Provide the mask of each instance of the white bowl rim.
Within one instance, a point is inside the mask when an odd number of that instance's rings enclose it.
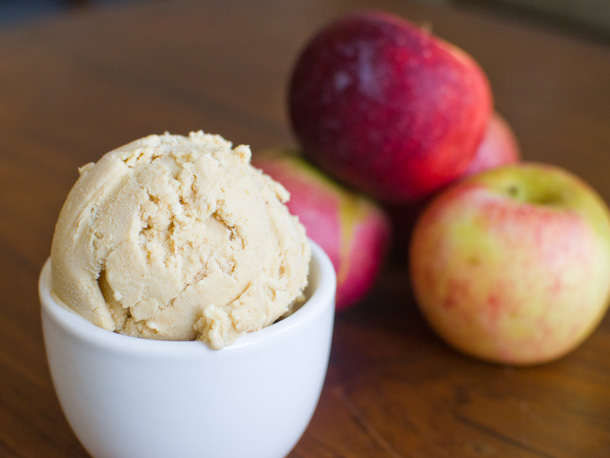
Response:
[[[45,313],[68,333],[82,341],[122,353],[134,353],[151,355],[200,356],[204,354],[208,357],[220,357],[224,354],[250,348],[275,339],[294,328],[306,325],[317,319],[327,307],[332,307],[334,312],[336,284],[336,276],[334,268],[328,256],[317,243],[309,239],[312,253],[310,275],[316,275],[317,287],[313,289],[309,298],[297,311],[285,318],[267,327],[240,337],[233,343],[219,350],[214,350],[202,341],[171,341],[147,339],[123,335],[98,327],[77,313],[58,304],[51,296],[51,259],[47,259],[41,271],[38,286],[42,312]]]

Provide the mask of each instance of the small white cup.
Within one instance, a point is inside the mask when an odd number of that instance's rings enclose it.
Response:
[[[205,458],[273,458],[286,456],[302,436],[315,410],[326,374],[334,319],[335,272],[328,256],[312,241],[312,257],[307,302],[292,315],[264,329],[239,338],[235,343],[221,350],[213,350],[201,342],[157,341],[124,336],[99,328],[78,315],[58,305],[50,296],[51,280],[50,260],[44,265],[39,282],[44,338],[51,375],[61,405],[71,427],[87,451],[95,458]]]

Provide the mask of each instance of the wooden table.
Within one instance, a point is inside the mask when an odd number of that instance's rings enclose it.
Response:
[[[431,25],[435,32],[472,53],[488,73],[494,90],[496,107],[516,129],[526,159],[551,162],[568,168],[591,183],[610,202],[610,46],[480,11],[416,6],[404,1],[365,2],[341,0],[233,1],[210,0],[190,3],[162,2],[84,11],[30,26],[0,31],[0,289],[3,293],[0,310],[0,457],[86,457],[64,419],[50,381],[42,341],[37,292],[38,272],[49,253],[54,224],[64,199],[77,176],[77,167],[132,139],[167,130],[179,134],[200,128],[257,148],[294,143],[285,112],[285,86],[296,55],[312,32],[335,15],[359,7],[376,6]],[[315,417],[290,457],[610,457],[610,318],[606,318],[591,338],[569,357],[540,367],[512,368],[483,363],[457,354],[436,338],[421,318],[412,299],[402,255],[397,253],[370,298],[337,318],[328,376]]]

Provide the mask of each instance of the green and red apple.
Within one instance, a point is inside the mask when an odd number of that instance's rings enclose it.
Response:
[[[414,293],[423,315],[438,334],[456,349],[484,360],[517,365],[544,363],[558,358],[575,349],[593,332],[608,308],[610,289],[610,215],[605,202],[587,183],[560,167],[531,163],[522,163],[489,170],[457,183],[439,195],[421,215],[414,230],[410,246],[410,271]]]
[[[391,228],[390,223],[383,209],[369,198],[345,188],[308,163],[297,151],[274,149],[255,153],[252,163],[282,184],[290,193],[290,199],[287,205],[291,213],[298,216],[305,227],[309,237],[320,245],[329,256],[335,268],[337,275],[336,311],[341,311],[357,303],[370,291],[383,265],[391,237]]]
[[[380,12],[366,11],[346,15],[327,25],[310,40],[297,60],[289,86],[289,113],[294,132],[308,157],[324,171],[363,192],[386,202],[411,202],[423,198],[448,185],[466,171],[485,132],[492,110],[492,94],[487,78],[474,59],[453,45],[431,34],[427,28],[419,27],[395,15]]]

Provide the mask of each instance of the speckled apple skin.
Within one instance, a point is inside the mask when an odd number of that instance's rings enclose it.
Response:
[[[340,186],[304,160],[298,152],[286,150],[277,149],[254,153],[253,164],[285,186],[292,196],[287,204],[291,213],[298,216],[305,227],[308,237],[317,242],[328,255],[332,262],[337,274],[336,310],[341,311],[355,305],[369,292],[384,264],[391,237],[391,226],[388,218],[381,207],[366,197]]]
[[[294,131],[305,152],[323,170],[370,195],[387,202],[406,202],[420,199],[445,186],[465,172],[484,133],[492,108],[492,96],[488,81],[480,67],[470,56],[424,29],[393,15],[377,12],[366,11],[347,15],[331,23],[312,38],[297,60],[289,86],[289,113]]]
[[[605,203],[585,182],[563,170],[549,165],[522,163],[488,171],[459,183],[440,195],[422,214],[415,227],[410,248],[410,275],[418,305],[433,329],[453,347],[473,356],[498,363],[521,365],[544,363],[560,357],[573,350],[593,332],[607,310],[610,288],[610,217]]]

